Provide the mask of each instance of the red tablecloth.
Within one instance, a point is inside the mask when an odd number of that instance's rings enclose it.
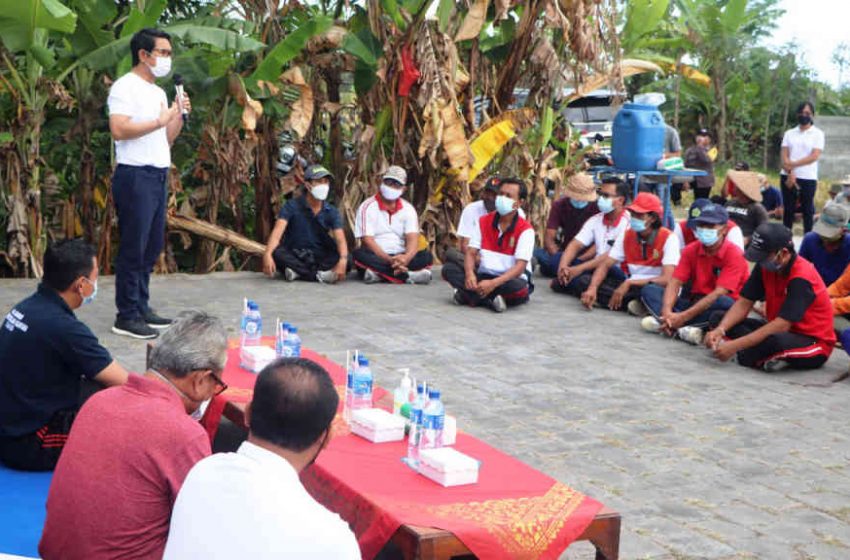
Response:
[[[302,481],[313,497],[348,521],[357,537],[364,558],[373,558],[402,524],[439,528],[454,533],[478,558],[535,559],[558,558],[565,548],[583,533],[601,508],[601,504],[471,436],[459,433],[455,448],[481,461],[479,482],[474,485],[445,488],[414,472],[400,460],[406,455],[406,441],[374,444],[350,434],[339,417],[335,421],[334,437],[313,466],[302,473]],[[248,402],[257,376],[238,367],[238,345],[232,344],[223,378],[230,387],[221,397],[236,402]],[[327,369],[343,396],[345,387],[345,368],[304,348],[302,356],[318,362]],[[387,393],[376,387],[376,400]],[[210,405],[221,407],[224,399]]]

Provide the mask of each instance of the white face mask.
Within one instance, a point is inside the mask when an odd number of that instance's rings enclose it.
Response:
[[[156,78],[162,78],[168,75],[171,71],[171,57],[155,57],[156,62],[156,66],[149,66],[152,73]]]
[[[394,201],[402,196],[403,188],[394,188],[382,183],[380,187],[381,194],[384,199],[390,201]]]
[[[313,186],[310,192],[313,197],[320,201],[324,201],[328,196],[330,187],[329,183],[322,183],[317,185]]]

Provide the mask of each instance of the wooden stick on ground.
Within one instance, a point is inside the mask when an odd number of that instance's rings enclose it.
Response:
[[[167,225],[169,229],[186,231],[199,236],[234,248],[242,252],[254,255],[262,255],[265,251],[265,245],[247,238],[235,232],[199,219],[170,212],[167,216]]]

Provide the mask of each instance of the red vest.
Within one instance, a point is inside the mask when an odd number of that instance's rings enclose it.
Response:
[[[679,221],[679,223],[683,236],[686,245],[690,244],[691,242],[696,241],[695,232],[687,226],[687,219]],[[727,222],[727,234],[733,227],[737,227],[736,223],[730,219]]]
[[[790,331],[803,335],[812,337],[834,346],[836,339],[833,326],[833,308],[825,285],[820,275],[811,263],[798,255],[795,259],[787,276],[762,270],[762,279],[765,290],[765,310],[768,321],[775,319],[778,315],[787,296],[787,285],[792,279],[802,278],[810,282],[814,292],[815,298],[799,322],[792,324]]]
[[[500,217],[498,213],[494,211],[481,217],[479,224],[481,235],[481,251],[485,250],[512,256],[515,254],[517,243],[522,233],[533,228],[530,224],[517,213],[514,221],[504,233],[500,235],[498,224]]]
[[[654,241],[651,245],[641,243],[638,238],[638,234],[632,229],[626,230],[624,240],[624,264],[632,265],[658,267],[662,266],[662,261],[664,253],[663,248],[672,231],[664,227],[662,227],[657,230]]]

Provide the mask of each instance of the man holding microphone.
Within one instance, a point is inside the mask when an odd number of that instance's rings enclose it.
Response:
[[[118,220],[120,242],[116,265],[116,304],[118,312],[112,331],[118,334],[143,339],[156,338],[159,329],[167,328],[172,320],[159,317],[149,306],[149,282],[151,272],[164,246],[167,197],[167,175],[171,164],[170,147],[183,128],[184,120],[192,107],[185,93],[169,106],[165,91],[154,83],[157,78],[163,78],[170,73],[172,49],[169,34],[157,29],[147,28],[134,34],[130,42],[133,69],[112,84],[108,100],[110,130],[115,143],[116,167],[112,181],[113,196]]]

